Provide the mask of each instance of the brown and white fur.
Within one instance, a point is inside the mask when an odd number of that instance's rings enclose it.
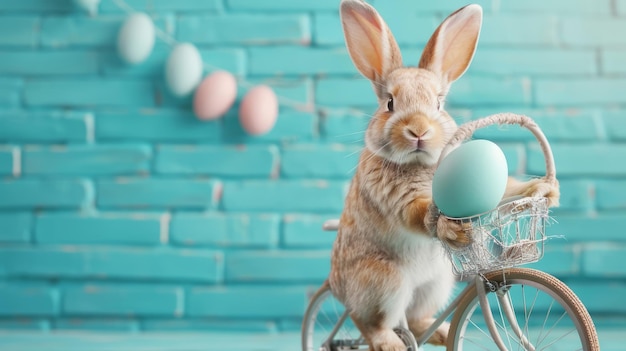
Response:
[[[440,153],[457,128],[455,121],[443,110],[443,102],[451,83],[463,74],[471,62],[478,40],[482,19],[482,11],[479,5],[469,5],[451,14],[437,29],[426,45],[418,67],[403,68],[399,48],[389,29],[376,10],[362,0],[342,0],[341,17],[348,51],[357,69],[371,81],[380,104],[366,131],[366,145],[348,193],[333,251],[329,282],[334,295],[351,310],[351,317],[374,351],[397,351],[406,349],[393,330],[405,316],[414,335],[421,335],[433,320],[433,315],[448,302],[454,283],[451,266],[438,240],[434,240],[429,227],[432,177]],[[558,184],[548,183],[540,179],[524,183],[511,179],[505,195],[547,195],[555,205],[558,200]],[[466,242],[456,221],[447,220],[440,223],[437,233],[440,239],[461,246]],[[430,343],[445,344],[449,325],[442,325],[430,339]]]

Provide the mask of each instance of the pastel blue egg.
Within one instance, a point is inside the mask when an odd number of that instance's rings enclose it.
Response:
[[[117,48],[120,58],[126,62],[132,64],[136,64],[145,60],[151,54],[155,40],[155,29],[152,19],[144,13],[136,13],[127,17],[119,31],[117,41]]]
[[[198,86],[202,79],[203,71],[203,62],[200,54],[196,47],[190,43],[180,43],[175,46],[168,57],[165,68],[165,79],[170,91],[177,97],[182,97],[188,95]]]
[[[504,194],[508,178],[508,166],[503,152],[495,143],[485,140],[472,140],[461,145],[446,156],[440,163],[435,172],[432,186],[433,200],[442,213],[450,217],[458,218],[472,216],[486,212],[495,208],[501,200]]]

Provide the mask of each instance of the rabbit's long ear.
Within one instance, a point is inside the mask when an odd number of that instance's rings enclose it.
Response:
[[[473,4],[464,7],[458,10],[447,17],[436,30],[427,43],[419,63],[419,67],[427,69],[439,75],[447,85],[457,79],[466,71],[470,64],[478,42],[482,21],[482,9],[479,5]]]
[[[387,25],[374,8],[362,0],[343,0],[340,7],[341,19],[348,51],[357,69],[367,78],[375,83],[379,83],[393,70],[402,66],[402,60],[399,48]]]

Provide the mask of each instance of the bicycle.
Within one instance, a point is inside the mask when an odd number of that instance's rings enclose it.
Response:
[[[452,262],[455,273],[467,285],[445,309],[423,335],[415,336],[408,330],[406,318],[394,330],[410,351],[419,351],[428,339],[445,320],[452,315],[446,350],[525,350],[529,351],[557,349],[599,351],[599,342],[593,321],[582,302],[564,283],[547,273],[537,270],[518,266],[539,261],[543,257],[545,241],[549,238],[545,233],[546,223],[549,219],[547,199],[540,197],[504,199],[495,210],[472,217],[454,219],[461,221],[472,239],[468,247],[454,248],[443,245]],[[303,351],[336,351],[361,349],[368,346],[350,319],[349,312],[333,296],[329,285],[326,281],[311,298],[303,319],[301,339]],[[540,144],[545,158],[547,180],[556,180],[556,173],[551,148],[544,134],[533,120],[525,116],[506,113],[491,116],[469,122],[461,126],[443,151],[440,160],[454,147],[472,136],[475,130],[494,124],[517,124],[530,130]],[[339,220],[330,220],[324,223],[324,230],[338,230]],[[537,313],[546,313],[538,318]]]

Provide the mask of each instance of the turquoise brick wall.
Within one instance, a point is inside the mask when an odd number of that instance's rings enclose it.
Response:
[[[191,112],[191,98],[176,99],[168,93],[163,80],[163,65],[170,48],[159,40],[147,62],[128,68],[115,55],[115,36],[126,14],[110,0],[102,0],[97,17],[90,17],[74,7],[70,0],[0,0],[0,329],[86,329],[127,331],[158,330],[241,330],[267,332],[297,329],[309,294],[327,275],[333,234],[321,231],[321,223],[341,213],[345,191],[355,166],[374,98],[369,83],[358,76],[345,50],[338,15],[338,0],[127,0],[129,5],[153,16],[155,25],[178,40],[194,42],[206,63],[226,69],[250,82],[269,82],[280,96],[305,105],[324,105],[333,109],[314,112],[282,106],[277,124],[270,133],[254,138],[243,133],[234,109],[221,121],[199,122]],[[479,0],[485,11],[483,32],[475,60],[466,75],[452,87],[447,108],[459,122],[506,110],[534,116],[552,142],[562,186],[562,207],[553,212],[557,222],[549,233],[565,237],[549,241],[545,260],[535,265],[560,277],[574,288],[599,322],[606,319],[626,320],[622,300],[626,286],[626,105],[626,0],[529,1]],[[423,45],[441,20],[466,1],[372,0],[394,31],[403,51],[406,64],[416,65]],[[497,141],[505,151],[512,174],[542,173],[542,156],[528,131],[490,128],[476,135]]]

